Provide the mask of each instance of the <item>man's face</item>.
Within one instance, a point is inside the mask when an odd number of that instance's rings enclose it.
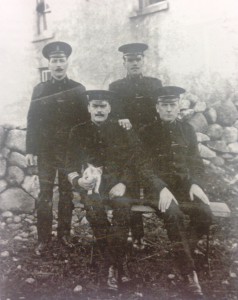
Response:
[[[144,59],[142,55],[133,55],[129,56],[125,56],[124,59],[124,66],[127,71],[127,74],[131,76],[137,76],[141,74],[142,74],[142,70],[144,62]]]
[[[95,124],[100,124],[106,121],[110,112],[111,112],[111,107],[108,101],[106,100],[92,100],[89,102],[88,109],[89,113],[91,114],[91,118],[92,122],[97,123]]]
[[[160,118],[162,121],[169,122],[173,122],[178,116],[180,110],[179,109],[179,99],[178,99],[174,102],[167,102],[169,103],[158,102],[156,106],[156,109],[160,116]]]
[[[65,56],[61,56],[63,57],[51,57],[49,60],[49,69],[51,72],[52,77],[57,80],[61,80],[66,77],[66,74],[68,66],[68,58]]]

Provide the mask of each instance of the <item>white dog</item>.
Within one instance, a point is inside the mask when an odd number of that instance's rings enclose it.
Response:
[[[99,194],[99,188],[101,183],[103,167],[94,167],[93,165],[89,164],[88,163],[88,167],[83,171],[82,177],[87,180],[95,179],[95,185],[93,189],[88,191],[88,195],[92,195],[93,192],[97,194]]]

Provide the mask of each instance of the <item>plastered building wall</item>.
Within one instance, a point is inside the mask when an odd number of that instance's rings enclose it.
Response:
[[[39,67],[47,67],[47,61],[41,56],[41,49],[46,43],[56,40],[63,40],[70,43],[74,49],[70,60],[69,77],[84,84],[88,89],[97,88],[107,88],[109,83],[125,75],[121,53],[116,50],[121,44],[138,41],[148,43],[150,49],[146,52],[144,74],[160,78],[164,85],[168,84],[179,85],[211,104],[217,101],[225,101],[231,95],[235,93],[238,80],[238,4],[236,0],[168,0],[168,9],[145,15],[135,17],[139,8],[138,0],[47,0],[51,10],[46,16],[48,29],[46,36],[51,37],[47,39],[36,35],[36,16],[34,0],[25,0],[20,3],[16,0],[8,0],[17,12],[15,17],[10,10],[7,16],[3,9],[1,13],[5,17],[4,30],[1,37],[3,42],[2,51],[1,67],[3,71],[0,82],[2,93],[2,119],[15,120],[15,123],[25,120],[33,86],[40,81]]]

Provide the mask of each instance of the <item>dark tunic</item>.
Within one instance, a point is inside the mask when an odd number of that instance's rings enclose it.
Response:
[[[70,79],[66,78],[60,82],[53,79],[43,83],[38,84],[34,89],[30,106],[27,118],[27,131],[26,146],[27,152],[36,155],[42,152],[51,151],[52,147],[56,147],[59,145],[65,146],[67,141],[69,130],[78,123],[83,122],[88,119],[89,113],[88,115],[86,97],[81,95],[85,91],[85,87],[81,84]]]
[[[81,174],[81,170],[86,168],[88,162],[96,167],[103,166],[103,176],[110,176],[112,184],[114,185],[120,182],[129,185],[132,179],[135,160],[135,155],[137,151],[139,142],[135,136],[133,131],[127,131],[119,126],[118,122],[109,120],[100,126],[95,125],[94,123],[90,121],[74,127],[71,132],[68,144],[67,161],[66,165],[68,173],[75,172],[75,171]]]
[[[113,82],[109,85],[109,90],[116,92],[120,99],[113,105],[112,109],[112,113],[116,118],[121,119],[127,118],[132,122],[133,127],[137,128],[150,123],[153,121],[156,115],[155,104],[155,98],[154,93],[156,89],[162,87],[161,81],[156,78],[141,76],[137,78],[130,78],[128,75],[127,77]]]
[[[153,124],[149,125],[140,131],[140,136],[144,145],[145,149],[152,164],[154,172],[169,186],[174,185],[177,181],[187,189],[194,183],[202,185],[202,179],[204,168],[202,160],[199,154],[196,135],[191,125],[187,123],[177,120],[172,123],[166,123],[157,119]]]

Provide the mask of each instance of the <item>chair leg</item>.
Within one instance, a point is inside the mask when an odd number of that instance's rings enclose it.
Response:
[[[93,239],[91,247],[90,260],[90,265],[93,265],[94,261],[94,252],[95,242],[95,238],[93,235]]]
[[[211,276],[211,269],[209,256],[210,246],[210,228],[209,228],[207,233],[206,244],[206,257],[205,255],[207,265],[208,267],[208,274],[210,278]]]

